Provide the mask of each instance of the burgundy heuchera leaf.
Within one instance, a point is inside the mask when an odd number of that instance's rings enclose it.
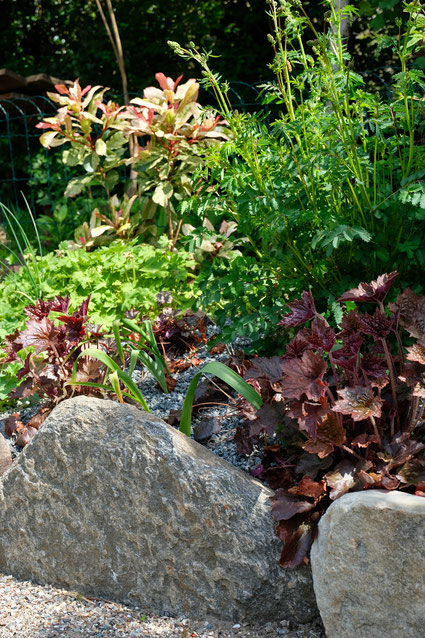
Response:
[[[27,321],[26,328],[20,335],[20,341],[24,347],[33,346],[37,354],[47,350],[57,344],[60,331],[53,323],[53,322],[45,316],[39,319],[30,319]]]
[[[306,350],[313,349],[313,346],[299,332],[289,343],[286,348],[286,352],[283,356],[284,359],[288,359],[299,358]]]
[[[251,366],[244,375],[244,379],[258,379],[263,378],[268,380],[272,383],[279,381],[282,377],[282,358],[278,356],[274,356],[269,358],[258,357],[251,360]]]
[[[425,333],[425,296],[419,297],[410,289],[406,288],[397,298],[396,303],[388,305],[389,309],[393,312],[398,314],[400,324],[409,332],[412,337],[423,340]]]
[[[354,333],[345,339],[343,347],[332,352],[332,358],[338,367],[353,371],[357,368],[358,360],[358,355],[363,344],[363,338],[358,334]]]
[[[306,563],[308,560],[307,556],[313,542],[317,526],[318,512],[311,515],[300,515],[285,521],[279,521],[276,532],[278,537],[284,544],[280,558],[279,565],[284,568],[294,568]]]
[[[273,387],[282,393],[285,398],[291,398],[300,399],[304,393],[310,400],[317,401],[323,396],[328,385],[322,381],[323,376],[327,368],[327,364],[320,355],[316,354],[311,351],[305,351],[301,359],[293,359],[282,362],[282,367],[285,377]]]
[[[374,315],[367,314],[360,316],[361,328],[362,332],[376,339],[383,339],[387,336],[394,326],[394,318],[392,317],[387,318],[380,310],[379,308],[376,308]]]
[[[326,488],[323,480],[320,483],[313,480],[308,476],[304,476],[299,483],[293,487],[289,488],[288,491],[290,493],[299,496],[303,496],[318,499],[326,493]]]
[[[318,426],[316,437],[317,438],[307,441],[303,447],[305,451],[311,454],[317,454],[320,459],[324,458],[334,451],[335,446],[339,446],[344,444],[346,440],[346,433],[344,428],[336,415],[331,412],[324,417],[324,418]]]
[[[337,391],[342,398],[336,402],[332,408],[336,412],[349,415],[355,421],[359,421],[364,420],[370,417],[381,417],[381,407],[383,403],[382,399],[375,396],[371,387],[356,386],[352,388],[348,387]]]
[[[314,439],[316,436],[318,424],[321,423],[322,419],[330,410],[326,397],[320,397],[319,402],[295,401],[291,404],[289,411],[287,412],[288,416],[297,419],[300,430],[306,431],[309,437]]]
[[[399,377],[399,379],[405,382],[412,388],[411,392],[413,396],[417,396],[425,399],[425,369],[423,365],[415,361],[409,364],[405,365],[403,372]]]
[[[285,405],[281,402],[272,401],[274,402],[264,404],[257,412],[257,417],[250,425],[250,435],[253,436],[258,435],[261,431],[265,431],[268,436],[272,436],[275,432],[278,425],[283,422],[286,410]]]
[[[380,275],[376,280],[369,283],[360,283],[358,287],[350,290],[343,294],[337,301],[373,302],[378,303],[384,300],[394,281],[399,273],[395,271],[391,273]]]
[[[272,505],[271,510],[274,521],[287,520],[293,517],[294,515],[310,511],[315,507],[315,503],[306,500],[295,495],[289,494],[285,489],[278,489],[272,497]]]
[[[287,305],[292,311],[282,319],[278,324],[287,327],[292,327],[300,325],[313,318],[317,314],[315,309],[313,296],[310,291],[304,291],[302,299],[287,303]]]
[[[372,353],[366,353],[362,358],[360,364],[361,369],[364,371],[372,386],[377,385],[382,388],[389,380],[387,373],[387,365],[386,360]],[[375,383],[375,381],[379,381],[379,383]]]
[[[33,319],[40,319],[49,315],[51,308],[52,300],[45,301],[41,299],[37,299],[36,304],[34,305],[28,305],[24,310],[25,314],[29,317]]]
[[[305,328],[298,333],[297,337],[305,340],[313,350],[317,350],[323,352],[330,352],[335,344],[336,340],[335,333],[324,318],[320,315],[316,315],[311,324],[311,328]]]

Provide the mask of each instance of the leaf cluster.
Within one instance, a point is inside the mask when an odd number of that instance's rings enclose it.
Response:
[[[277,490],[273,498],[272,515],[278,523],[277,534],[285,543],[281,558],[281,566],[293,567],[303,563],[314,537],[319,517],[331,502],[347,492],[367,489],[406,490],[422,496],[425,492],[425,421],[423,417],[425,406],[425,336],[424,325],[425,297],[419,297],[410,289],[403,290],[395,302],[385,307],[384,301],[397,276],[396,271],[347,291],[337,300],[341,303],[374,304],[374,314],[352,310],[342,312],[341,330],[337,334],[317,311],[311,292],[304,292],[302,298],[287,304],[290,310],[279,322],[287,330],[298,329],[282,356],[253,359],[244,377],[262,396],[264,404],[257,412],[242,401],[239,407],[246,418],[244,429],[238,432],[239,451],[249,452],[255,439],[266,436],[266,457],[256,474]],[[407,336],[408,347],[403,347],[402,336]]]
[[[164,237],[157,248],[147,244],[136,244],[134,239],[129,242],[115,241],[108,246],[100,247],[91,253],[81,250],[71,250],[66,244],[57,251],[38,258],[43,268],[43,275],[40,285],[44,298],[49,298],[67,293],[74,304],[80,304],[91,294],[91,320],[110,329],[114,320],[123,316],[125,312],[135,308],[143,314],[152,316],[158,313],[157,294],[164,291],[171,293],[174,299],[173,306],[185,309],[190,306],[195,295],[193,284],[195,263],[190,254],[182,249],[172,252],[168,250],[168,243]],[[29,299],[34,299],[31,282],[25,268],[17,273],[10,274],[3,280],[0,296],[1,335],[12,331],[21,323],[22,311]]]
[[[100,397],[112,395],[123,403],[124,397],[141,405],[144,410],[149,411],[146,401],[131,376],[138,361],[150,371],[164,391],[168,392],[165,374],[167,366],[157,346],[150,321],[144,320],[140,326],[127,319],[121,320],[129,333],[124,341],[120,333],[120,322],[116,320],[113,326],[113,337],[106,335],[100,326],[94,326],[88,322],[89,296],[74,313],[69,312],[69,296],[63,297],[58,296],[47,302],[38,298],[36,304],[25,307],[27,319],[25,329],[6,336],[4,365],[17,363],[23,364],[16,372],[14,388],[8,395],[10,399],[23,399],[34,396],[47,402],[29,422],[24,424],[16,413],[7,419],[5,431],[8,437],[15,436],[16,445],[23,447],[30,441],[55,405],[77,393]],[[128,373],[127,368],[127,349],[128,353]]]
[[[164,392],[168,393],[175,385],[165,352],[164,338],[183,342],[186,348],[190,346],[184,338],[192,339],[193,344],[205,341],[206,319],[204,315],[191,313],[179,318],[173,313],[164,313],[155,323],[155,329],[149,320],[145,319],[137,323],[128,317],[122,318],[122,325],[127,335],[122,338],[119,319],[113,322],[113,336],[106,335],[99,326],[94,326],[88,322],[89,296],[72,315],[69,311],[69,295],[65,297],[58,296],[48,301],[37,299],[36,303],[25,308],[27,319],[25,329],[6,336],[2,365],[18,364],[19,368],[16,372],[14,388],[8,395],[10,399],[23,399],[34,396],[48,401],[28,423],[21,422],[19,413],[15,413],[6,420],[5,435],[15,438],[16,445],[23,447],[29,443],[55,405],[77,393],[93,396],[115,396],[121,403],[130,400],[149,412],[149,408],[144,397],[132,376],[138,363],[147,368]],[[260,395],[235,372],[230,368],[218,362],[213,362],[206,365],[194,375],[184,401],[180,418],[180,431],[190,436],[193,404],[199,382],[204,373],[211,373],[240,393],[243,398],[258,409],[262,403]],[[179,369],[178,361],[174,359],[173,371]],[[174,356],[171,347],[167,354]],[[188,365],[201,363],[193,360]],[[159,345],[164,353],[164,357],[160,352]]]
[[[140,193],[149,193],[153,206],[149,207],[150,218],[145,208],[141,216],[144,222],[150,221],[150,228],[154,229],[153,216],[158,206],[168,211],[168,229],[170,239],[174,239],[174,225],[172,201],[179,201],[193,192],[191,175],[201,166],[207,143],[228,139],[220,117],[202,110],[197,103],[199,84],[193,79],[179,85],[182,75],[175,81],[158,72],[156,76],[161,88],[147,87],[143,93],[143,98],[134,98],[128,106],[120,106],[112,101],[104,102],[104,94],[108,89],[98,86],[81,88],[77,79],[71,87],[56,85],[56,93],[49,92],[47,96],[59,106],[56,116],[44,118],[36,127],[47,131],[39,138],[41,143],[46,149],[69,144],[61,157],[65,165],[70,167],[83,166],[85,174],[70,179],[65,191],[65,197],[75,197],[88,187],[103,186],[109,202],[109,215],[101,215],[98,210],[93,219],[104,223],[92,229],[91,240],[107,232],[110,236],[128,236],[148,230],[130,218],[130,210],[136,199],[136,192],[125,202],[125,212],[120,218],[116,211],[124,207],[114,204],[111,197],[120,180],[119,167],[130,165],[138,171],[139,177],[131,186]],[[148,141],[144,147],[139,147],[135,140],[138,136]]]
[[[276,109],[272,122],[267,122],[263,114],[252,116],[235,112],[230,106],[225,86],[216,80],[205,57],[194,49],[182,49],[182,55],[200,63],[214,90],[223,96],[219,101],[232,131],[231,139],[209,152],[200,190],[192,201],[191,211],[200,224],[204,216],[223,215],[237,222],[237,230],[232,239],[249,238],[240,248],[246,263],[238,262],[237,272],[245,271],[244,281],[257,279],[250,275],[253,260],[272,275],[261,286],[261,299],[276,298],[274,286],[277,277],[288,295],[312,287],[319,304],[323,305],[332,297],[331,302],[359,277],[366,280],[396,268],[402,282],[419,289],[423,284],[420,277],[425,261],[423,198],[424,73],[413,63],[421,51],[424,34],[424,10],[418,2],[405,4],[406,23],[394,37],[394,45],[401,71],[392,78],[391,92],[387,95],[368,90],[361,76],[352,68],[341,28],[342,15],[335,12],[334,3],[328,2],[330,14],[323,33],[319,33],[301,6],[271,2],[270,17],[275,26],[271,40],[275,55],[273,66],[276,80],[263,85],[263,101]],[[221,265],[204,266],[206,306],[213,300],[233,319],[247,311],[227,285],[211,293],[215,278],[221,275]],[[263,333],[261,309],[252,313],[246,325],[257,334]],[[312,31],[316,37],[307,48],[304,43],[304,36]],[[235,278],[232,288],[240,288],[239,280]],[[220,310],[217,321],[224,323]]]
[[[27,317],[25,330],[16,329],[14,333],[5,337],[5,349],[7,356],[4,363],[21,362],[19,355],[25,354],[24,364],[16,373],[16,380],[20,383],[9,394],[10,399],[20,399],[35,395],[48,401],[48,410],[44,411],[44,419],[33,419],[25,426],[18,420],[18,415],[8,420],[6,430],[8,437],[17,432],[17,444],[24,447],[34,435],[52,407],[74,393],[68,384],[71,378],[73,366],[81,352],[91,343],[107,347],[107,341],[101,342],[104,335],[99,326],[89,325],[87,312],[90,296],[86,299],[76,311],[69,313],[69,296],[56,296],[53,300],[45,301],[38,299],[35,305],[29,305],[24,309]],[[104,380],[104,375],[97,362],[84,360],[79,367],[78,372],[80,378],[86,380]]]

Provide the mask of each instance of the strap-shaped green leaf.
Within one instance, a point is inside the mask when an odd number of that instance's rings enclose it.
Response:
[[[196,388],[201,378],[203,373],[210,373],[224,381],[247,400],[258,410],[263,403],[260,395],[234,371],[220,362],[210,362],[203,367],[194,377],[191,382],[186,395],[183,406],[179,430],[189,437],[191,432],[191,420],[194,396]]]
[[[78,359],[82,356],[92,357],[104,363],[112,372],[116,372],[118,377],[122,381],[129,391],[131,397],[137,402],[141,404],[145,411],[150,412],[147,404],[140,390],[128,374],[120,369],[118,365],[103,351],[97,348],[89,348],[82,351],[78,356],[73,367],[72,380],[75,384],[76,380],[77,364]]]
[[[132,349],[130,353],[130,358],[129,369],[128,373],[131,377],[135,369],[138,359],[139,353],[140,351],[136,349]]]
[[[151,373],[160,385],[164,393],[168,394],[168,390],[167,386],[163,367],[155,360],[151,359],[147,353],[140,351],[138,357],[142,363]]]
[[[116,371],[109,374],[109,380],[120,403],[124,403],[118,375],[118,371]]]
[[[165,369],[168,374],[171,374],[169,369],[158,347],[153,331],[151,321],[147,320],[143,321],[144,329],[136,324],[136,323],[126,318],[122,318],[122,323],[126,328],[141,335],[147,343],[138,343],[139,347],[144,347],[152,352],[159,367]],[[157,379],[160,384],[162,385],[160,381]]]
[[[115,320],[113,323],[113,332],[117,349],[118,354],[123,365],[125,365],[124,351],[123,350],[120,333],[119,328],[120,324],[119,320]]]

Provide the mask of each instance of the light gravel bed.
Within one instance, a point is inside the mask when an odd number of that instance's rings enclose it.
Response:
[[[257,626],[211,621],[202,622],[181,618],[160,617],[149,614],[148,610],[127,606],[109,601],[85,597],[75,592],[70,592],[48,586],[38,586],[30,582],[19,581],[9,576],[0,576],[0,638],[157,638],[213,638],[240,637],[261,638],[265,637],[308,638],[324,638],[321,627],[314,624],[294,626],[288,621]]]

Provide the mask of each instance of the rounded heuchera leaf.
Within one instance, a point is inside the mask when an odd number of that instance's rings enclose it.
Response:
[[[317,525],[317,512],[312,514],[295,516],[292,520],[279,521],[276,532],[278,537],[284,544],[279,563],[282,568],[294,568],[303,564],[308,560],[307,556],[315,536]]]
[[[57,345],[60,333],[60,329],[55,326],[51,320],[44,316],[40,319],[30,319],[27,321],[26,328],[20,335],[20,341],[24,347],[33,346],[37,354],[48,350],[48,349]]]
[[[350,490],[356,484],[356,470],[353,462],[345,459],[338,464],[333,471],[327,473],[324,477],[328,486],[332,488],[329,496],[333,500],[338,498]]]
[[[425,332],[425,296],[418,297],[411,289],[407,288],[397,297],[396,303],[388,305],[389,309],[393,312],[398,314],[400,325],[406,329],[413,338],[423,339]]]
[[[316,315],[311,324],[311,328],[306,328],[299,332],[297,336],[307,342],[313,350],[317,350],[320,352],[330,352],[335,344],[336,342],[336,338],[334,330],[330,327],[327,321],[320,315]]]
[[[416,361],[411,363],[404,366],[403,373],[398,378],[403,381],[407,384],[412,388],[411,392],[413,396],[417,396],[425,399],[425,370],[424,366]]]
[[[425,363],[425,347],[418,343],[417,343],[407,348],[407,353],[406,358],[410,361],[417,362],[424,365]]]
[[[326,489],[324,481],[318,482],[314,481],[308,476],[303,476],[300,482],[296,485],[288,489],[289,493],[294,495],[307,497],[317,499],[321,497],[326,493]]]
[[[343,414],[350,415],[354,422],[364,420],[370,417],[381,417],[381,408],[383,403],[382,399],[375,396],[371,387],[356,386],[352,388],[348,387],[337,391],[342,398],[336,402],[332,408],[333,412],[339,412]]]
[[[287,520],[298,514],[310,511],[315,507],[315,503],[306,500],[297,496],[289,494],[285,489],[278,489],[272,498],[272,505],[271,510],[274,521]]]
[[[266,379],[272,383],[279,381],[283,377],[282,366],[282,358],[278,356],[273,356],[269,358],[258,357],[251,360],[251,366],[244,375],[244,380],[253,379]]]
[[[322,381],[322,380],[328,366],[321,356],[311,351],[305,351],[300,359],[294,359],[283,361],[281,365],[282,370],[285,375],[281,381],[273,386],[276,391],[280,391],[285,398],[291,398],[300,399],[304,393],[311,401],[318,401],[324,394],[328,385]]]
[[[298,426],[300,430],[306,431],[309,437],[314,439],[316,436],[318,424],[321,423],[323,417],[330,412],[330,407],[326,398],[327,397],[320,397],[319,402],[295,401],[291,404],[290,408],[287,413],[287,415],[298,420]]]
[[[337,416],[331,412],[324,417],[317,429],[316,439],[308,440],[303,447],[305,451],[311,454],[317,454],[320,459],[324,458],[334,451],[335,446],[339,446],[344,444],[346,440],[346,433],[344,428]]]

